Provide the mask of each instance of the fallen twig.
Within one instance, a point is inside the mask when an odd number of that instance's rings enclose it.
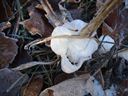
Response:
[[[11,69],[14,70],[22,70],[30,68],[34,66],[41,65],[49,65],[53,64],[59,60],[59,57],[57,57],[57,59],[53,61],[49,62],[41,62],[35,61],[24,64],[21,65],[17,67]]]
[[[32,47],[37,45],[43,43],[50,41],[52,39],[63,38],[67,38],[74,39],[72,38],[76,39],[80,39],[84,38],[78,35],[72,35],[74,36],[66,35],[62,35],[60,36],[51,36],[46,38],[42,40],[43,39],[38,39],[31,42],[26,45],[25,45],[24,49],[28,50],[29,49]]]
[[[15,89],[15,86],[19,84],[21,87],[23,83],[27,82],[28,78],[28,75],[25,74],[23,75],[10,86],[6,91],[7,93],[10,92],[14,87]]]

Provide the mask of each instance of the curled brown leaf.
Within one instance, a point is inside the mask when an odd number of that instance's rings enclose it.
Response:
[[[0,23],[0,32],[1,32],[5,29],[11,27],[11,23],[9,22],[4,22]]]
[[[23,80],[20,80],[18,81],[18,84],[15,85],[15,86],[13,86],[13,88],[11,86],[13,85],[20,77],[24,75],[17,71],[13,71],[7,68],[4,68],[4,69],[0,69],[0,96],[17,96],[17,93],[20,91],[20,88],[23,83]],[[10,90],[8,90],[9,88]],[[11,90],[10,87],[11,87]],[[28,77],[27,77],[28,78]]]
[[[38,96],[42,88],[43,84],[43,79],[42,75],[37,75],[33,77],[29,83],[25,85],[23,89],[23,93],[22,94],[21,92],[22,96]]]
[[[30,18],[20,23],[23,24],[26,29],[33,35],[39,34],[41,36],[45,37],[50,36],[51,32],[52,32],[53,28],[49,23],[48,20],[43,16],[45,15],[40,13],[35,9],[35,5],[33,3],[32,5],[28,7],[28,10]]]
[[[13,39],[8,37],[1,33],[0,34],[0,68],[2,68],[8,66],[8,64],[12,63],[12,62],[14,59],[17,53],[18,47],[16,43],[16,40]]]

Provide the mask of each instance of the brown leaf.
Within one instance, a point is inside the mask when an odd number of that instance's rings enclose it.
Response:
[[[5,29],[11,27],[11,23],[9,22],[4,22],[0,23],[0,32],[1,32]]]
[[[118,8],[113,9],[113,10],[107,18],[105,19],[105,23],[109,25],[108,26],[112,28],[113,32],[113,33],[109,31],[111,30],[107,29],[109,28],[103,25],[102,28],[102,33],[105,34],[114,35],[118,33],[119,31],[119,34],[122,30],[126,30],[128,25],[127,23],[128,19],[127,17],[128,13],[128,11],[125,9],[122,10],[122,9],[118,7]],[[97,9],[99,9],[102,5],[103,7],[104,2],[108,0],[97,0]]]
[[[112,91],[111,88],[106,90],[103,90],[103,89],[100,83],[93,77],[88,74],[84,74],[82,75],[81,75],[77,77],[75,77],[71,79],[66,80],[48,88],[42,91],[40,95],[38,96],[114,96],[116,95],[111,95],[115,93],[114,89]],[[109,90],[110,91],[111,91],[112,92],[110,94]],[[62,78],[61,76],[60,79]],[[106,94],[108,95],[105,95]]]
[[[86,93],[86,86],[87,88],[85,81],[86,83],[86,81],[89,77],[91,75],[88,74],[84,74],[86,75],[82,75],[78,77],[67,80],[60,83],[54,86],[48,88],[41,92],[42,93],[38,96],[84,96]]]
[[[17,53],[18,46],[16,45],[16,41],[13,39],[6,36],[3,35],[5,34],[0,33],[0,68],[2,68],[6,66],[11,63],[12,63],[12,62],[14,59]]]
[[[46,36],[50,36],[51,32],[52,32],[53,28],[48,22],[48,20],[46,20],[45,16],[44,18],[44,14],[40,14],[35,8],[34,4],[32,4],[29,8],[28,6],[28,10],[30,18],[20,23],[23,24],[26,29],[33,35],[38,34],[41,36],[48,37]]]
[[[55,85],[59,83],[68,79],[70,79],[74,77],[74,74],[71,74],[62,73],[60,74],[59,74],[55,77],[54,82]],[[86,72],[80,71],[79,71],[75,73],[75,75],[80,76],[78,75],[86,74]]]
[[[112,37],[116,39],[117,38],[121,39],[120,40],[120,42],[122,42],[126,44],[128,43],[127,39],[128,37],[127,30],[128,32],[128,25],[127,20],[128,22],[128,16],[127,18],[128,14],[128,10],[126,9],[117,8],[113,10],[110,15],[106,18],[105,22],[109,27],[104,26],[104,25],[103,23],[102,29],[102,33],[105,34],[111,35]],[[120,38],[119,36],[120,34]]]
[[[20,85],[21,87],[23,79],[20,83],[19,81],[19,84],[15,85],[9,92],[8,90],[22,75],[24,75],[19,72],[10,70],[11,69],[3,68],[5,69],[1,69],[0,72],[0,96],[17,96],[17,94],[20,90]]]
[[[43,77],[40,75],[36,75],[38,76],[34,76],[31,80],[30,83],[24,86],[24,89],[22,94],[21,92],[22,96],[38,96],[42,88],[43,84]]]
[[[32,60],[32,56],[27,52],[28,51],[24,49],[24,46],[27,42],[23,40],[21,40],[19,39],[17,43],[18,47],[19,45],[18,53],[15,58],[14,60],[10,65],[11,67],[15,67],[25,63],[33,61]]]
[[[49,89],[48,92],[49,96],[55,96],[53,95],[54,91]]]
[[[68,21],[67,20],[64,15],[63,17],[61,13],[62,12],[58,12],[54,11],[51,5],[48,0],[39,0],[40,4],[37,6],[35,7],[39,8],[38,7],[46,12],[46,15],[45,15],[49,21],[52,25],[54,27],[64,24],[64,23]],[[40,6],[42,7],[39,7]]]
[[[105,34],[116,36],[117,34],[115,31],[117,25],[119,24],[120,20],[119,12],[119,8],[117,8],[113,10],[110,15],[106,18],[105,22],[108,26],[112,28],[111,32],[110,29],[106,26],[103,25],[102,28],[102,33]]]
[[[120,84],[118,85],[119,91],[118,89],[119,93],[118,96],[127,96],[128,94],[128,80],[122,80]]]

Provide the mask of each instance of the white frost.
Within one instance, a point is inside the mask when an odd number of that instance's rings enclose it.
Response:
[[[55,38],[51,40],[51,48],[56,54],[61,56],[61,67],[63,71],[67,73],[71,73],[77,71],[82,65],[85,60],[88,60],[92,58],[92,54],[97,50],[98,46],[98,45],[95,39],[93,38],[89,39],[91,38],[78,39],[78,38]],[[75,21],[65,23],[64,25],[56,27],[53,31],[52,36],[71,35],[69,36],[74,35],[79,35],[81,30],[83,30],[81,29],[87,25],[88,24],[80,20],[73,20]]]
[[[123,58],[128,61],[128,50],[124,50],[124,51],[118,53],[118,56],[122,58]]]
[[[106,94],[106,96],[117,96],[116,93],[116,88],[112,85],[110,88],[110,89],[105,90]]]
[[[91,78],[87,81],[86,90],[86,91],[92,95],[93,96],[105,96],[104,93],[104,91],[102,87],[98,81],[93,77],[89,77]]]
[[[116,96],[116,88],[112,85],[109,89],[103,90],[103,89],[100,83],[93,77],[91,77],[87,82],[86,87],[86,91],[92,95],[93,96]]]
[[[104,35],[100,37],[99,40],[100,41],[102,42],[100,51],[101,53],[105,53],[109,51],[110,51],[110,50],[113,46],[115,42],[114,41],[111,37],[107,35],[107,36],[104,37]]]

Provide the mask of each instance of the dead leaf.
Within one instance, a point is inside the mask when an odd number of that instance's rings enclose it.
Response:
[[[14,68],[15,67],[25,63],[33,61],[32,60],[32,56],[27,52],[28,51],[24,49],[24,46],[27,42],[23,40],[19,39],[17,43],[18,47],[19,47],[18,52],[14,60],[10,65],[10,66]]]
[[[118,96],[127,96],[128,92],[128,80],[126,79],[123,80],[122,79],[119,83],[117,87],[118,87]]]
[[[33,77],[29,83],[24,86],[23,92],[22,94],[21,92],[22,96],[38,96],[42,88],[43,84],[43,79],[42,75],[37,75]]]
[[[16,44],[16,40],[13,39],[8,37],[1,33],[0,34],[0,68],[6,67],[8,64],[12,63],[12,62],[14,59],[17,53],[18,47]]]
[[[46,89],[42,92],[41,93],[39,96],[84,96],[88,95],[91,96],[89,95],[94,96],[115,96],[115,90],[114,87],[106,90],[103,90],[103,89],[100,83],[93,77],[92,78],[89,74],[86,74],[82,75],[78,77],[67,80],[62,82],[58,84],[53,86]],[[111,90],[111,94],[110,92]],[[112,95],[113,93],[114,95]],[[106,94],[108,95],[105,95]]]
[[[0,96],[17,96],[17,95],[20,90],[21,85],[23,84],[23,80],[20,80],[20,82],[17,82],[19,83],[14,86],[13,87],[11,90],[10,87],[22,76],[24,75],[22,74],[21,73],[17,71],[13,71],[9,69],[5,68],[6,69],[1,69],[0,72]],[[10,90],[9,92],[9,88]]]
[[[54,82],[55,85],[59,83],[68,79],[70,79],[74,77],[74,74],[72,74],[60,73],[62,74],[59,74],[55,77]],[[75,75],[79,76],[83,74],[87,74],[87,72],[81,71],[77,71],[75,74]]]
[[[44,18],[44,14],[39,13],[35,8],[36,5],[34,3],[36,2],[32,3],[32,5],[28,7],[28,10],[30,18],[20,23],[23,24],[24,27],[33,35],[39,34],[41,36],[45,37],[50,36],[51,33],[53,29],[53,27],[49,24],[47,19],[46,18],[45,16]]]
[[[105,27],[103,23],[102,30],[102,34],[105,34],[110,35],[114,38],[119,37],[117,36],[121,35],[121,41],[125,42],[123,40],[126,36],[127,38],[127,32],[128,28],[127,30],[128,26],[127,22],[128,20],[128,16],[127,18],[128,13],[127,9],[122,9],[118,7],[114,9],[113,10],[110,14],[105,20],[104,22],[108,25],[106,26]],[[97,6],[103,6],[104,2],[104,1],[108,1],[106,0],[97,0],[97,4],[98,2]]]
[[[4,29],[9,28],[11,27],[11,23],[9,22],[3,22],[1,23],[0,24],[0,31],[1,33]]]
[[[66,21],[67,23],[67,19],[60,13],[62,12],[58,12],[54,11],[51,5],[48,0],[39,0],[40,4],[37,6],[36,7],[41,9],[45,11],[47,13],[45,15],[49,21],[52,25],[54,27],[64,24]],[[40,6],[40,7],[39,8],[39,6]]]
[[[58,84],[48,88],[41,92],[42,93],[38,96],[87,96],[85,95],[89,96],[87,95],[91,96],[89,95],[94,96],[116,96],[115,94],[115,90],[114,87],[106,90],[103,90],[103,89],[100,83],[93,77],[88,74],[83,74],[85,75],[80,75],[79,77],[73,78],[62,82]],[[111,90],[111,94],[110,92]],[[112,95],[113,93],[114,95]]]
[[[86,91],[85,86],[86,84],[85,83],[88,78],[89,78],[89,74],[86,74],[80,77],[75,78],[64,81],[56,85],[46,89],[42,92],[41,93],[39,96],[84,96]]]
[[[118,9],[118,8],[114,10],[108,17],[109,18],[106,18],[105,22],[107,23],[109,27],[102,26],[102,33],[104,34],[108,34],[112,36],[116,41],[117,37],[119,40],[119,46],[122,46],[122,44],[127,45],[128,41],[128,32],[127,34],[128,30],[128,25],[127,20],[128,22],[128,16],[127,18],[128,14],[128,10],[126,9]]]
[[[115,31],[117,29],[117,27],[120,21],[120,16],[119,16],[119,8],[114,9],[113,11],[111,12],[111,14],[106,18],[105,23],[107,24],[107,26],[104,26],[104,23],[102,27],[102,34],[105,34],[106,35],[107,34],[107,35],[111,35],[112,37],[116,37],[118,33],[117,33],[117,31]],[[109,29],[109,26],[111,29]],[[108,27],[107,27],[108,26]],[[112,29],[112,30],[111,30]]]

